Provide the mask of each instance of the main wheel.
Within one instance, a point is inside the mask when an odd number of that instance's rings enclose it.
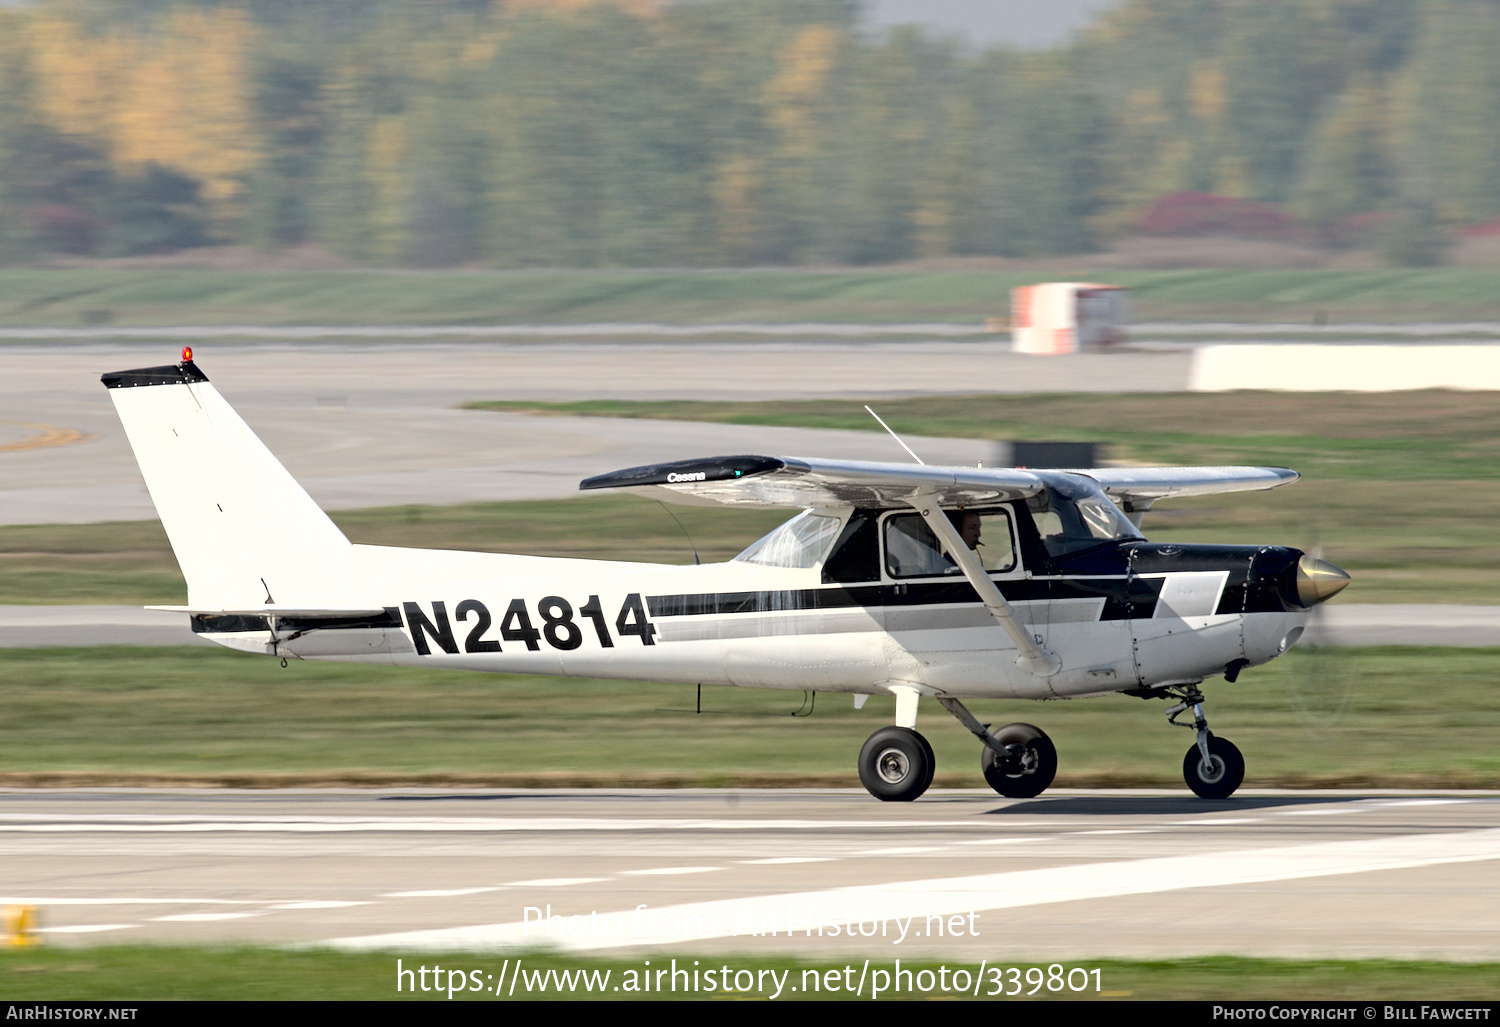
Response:
[[[923,736],[911,729],[893,726],[876,731],[863,746],[859,758],[860,781],[873,796],[886,801],[911,801],[923,794],[931,783],[935,769],[935,758],[932,749]]]
[[[1041,794],[1054,780],[1057,767],[1057,756],[1055,747],[1048,736],[1038,728],[1028,724],[1016,723],[1007,725],[994,733],[1003,746],[1018,745],[1023,751],[1008,760],[1003,759],[987,746],[982,749],[981,768],[986,782],[1000,795],[1011,798],[1030,798]]]
[[[1189,749],[1184,758],[1183,771],[1186,783],[1194,793],[1203,798],[1218,799],[1226,798],[1233,794],[1243,781],[1245,769],[1243,756],[1233,743],[1210,734],[1208,745],[1210,756],[1206,766],[1203,761],[1201,752],[1196,744]]]

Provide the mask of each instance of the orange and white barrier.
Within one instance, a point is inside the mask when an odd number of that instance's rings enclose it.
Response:
[[[1013,350],[1020,353],[1054,355],[1108,346],[1124,341],[1126,317],[1124,289],[1114,286],[1085,283],[1044,283],[1012,290],[1012,320]]]

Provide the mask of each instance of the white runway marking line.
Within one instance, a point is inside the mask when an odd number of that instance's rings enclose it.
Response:
[[[1203,819],[1195,819],[1170,822],[1169,826],[1183,827],[1206,826],[1224,826],[1241,825],[1261,822],[1261,818],[1207,818]]]
[[[96,905],[179,905],[183,904],[204,905],[265,905],[262,900],[238,900],[192,897],[20,897],[0,896],[0,905],[71,906]]]
[[[755,925],[817,922],[816,917],[844,923],[945,917],[993,910],[1210,887],[1224,887],[1467,862],[1500,860],[1500,827],[1467,832],[1370,839],[1076,865],[965,877],[927,879],[750,898],[718,900],[649,909],[650,922],[662,929],[641,934],[637,914],[627,910],[600,914],[627,927],[615,937],[550,937],[547,943],[574,950],[627,947],[749,935]],[[323,944],[342,949],[492,950],[537,943],[536,924],[506,923],[333,939]],[[679,932],[668,934],[668,923]]]
[[[534,887],[565,887],[604,882],[612,879],[607,877],[578,877],[574,878],[545,878],[511,882],[500,887],[511,888]]]
[[[561,888],[608,881],[614,879],[609,877],[579,877],[575,878],[548,878],[511,882],[500,885],[463,888],[413,890],[379,894],[378,898],[430,898],[457,897],[523,888]],[[720,869],[716,867],[696,867],[692,868],[668,868],[649,870],[625,871],[624,873],[638,875],[692,873]]]
[[[278,902],[270,900],[239,900],[208,898],[90,897],[0,897],[0,905],[27,905],[39,907],[123,905],[218,905],[263,906],[268,910],[304,910],[345,908],[371,904],[366,901],[331,900],[290,900]],[[220,918],[260,915],[254,912],[213,914]],[[199,919],[210,915],[200,914]]]
[[[57,927],[43,927],[34,929],[36,934],[75,934],[96,933],[136,928],[138,924],[92,924],[90,925],[77,925]]]
[[[255,917],[262,914],[258,912],[225,912],[211,913],[193,913],[169,915],[150,918],[155,922],[208,922],[234,920]]]
[[[836,857],[789,856],[777,857],[737,861],[742,865],[784,865],[836,861]]]
[[[431,832],[545,832],[568,831],[595,832],[726,831],[804,830],[811,831],[900,828],[904,831],[974,827],[973,821],[907,821],[894,826],[890,821],[711,819],[505,818],[417,817],[385,818],[328,816],[324,817],[164,816],[125,814],[90,815],[84,818],[69,814],[0,814],[0,833],[189,833],[222,832],[276,833]]]
[[[714,866],[684,866],[680,867],[667,867],[622,871],[622,875],[637,876],[662,876],[685,875],[717,871],[725,868]]]

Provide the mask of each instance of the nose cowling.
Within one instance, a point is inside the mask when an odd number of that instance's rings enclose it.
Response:
[[[1347,587],[1351,580],[1350,575],[1331,563],[1305,554],[1298,560],[1295,578],[1296,592],[1301,605],[1309,608],[1329,599]]]

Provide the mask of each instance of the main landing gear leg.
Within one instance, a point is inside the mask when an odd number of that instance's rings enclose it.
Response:
[[[1179,700],[1178,704],[1165,711],[1170,724],[1196,730],[1196,744],[1184,756],[1183,771],[1185,780],[1192,791],[1200,797],[1216,799],[1227,798],[1237,790],[1243,780],[1245,767],[1243,757],[1238,748],[1228,741],[1214,736],[1209,729],[1203,707],[1205,697],[1195,685],[1182,688],[1163,690],[1170,696]],[[1193,724],[1178,723],[1177,717],[1190,709],[1194,712]]]
[[[1056,748],[1046,734],[1032,725],[1016,723],[1004,726],[997,732],[992,732],[982,723],[956,698],[939,697],[937,701],[978,738],[984,745],[981,755],[981,769],[986,781],[997,793],[1010,798],[1032,798],[1042,793],[1054,780],[1057,766]]]

